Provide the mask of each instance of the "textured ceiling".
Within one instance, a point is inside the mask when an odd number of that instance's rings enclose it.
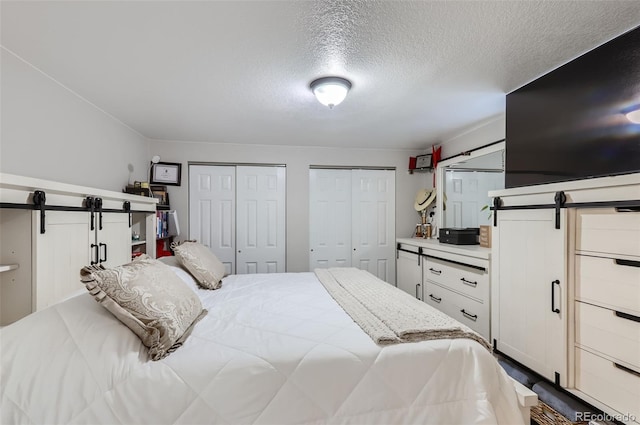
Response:
[[[132,1],[128,2],[60,1],[1,3],[2,45],[112,115],[151,139],[308,146],[342,146],[383,148],[425,148],[504,111],[504,95],[535,78],[631,28],[640,24],[640,1],[340,1]],[[349,78],[354,85],[345,102],[331,110],[317,103],[308,87],[311,80],[328,74]]]

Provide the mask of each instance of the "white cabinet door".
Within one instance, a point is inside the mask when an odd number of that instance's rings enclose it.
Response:
[[[422,265],[425,258],[417,253],[411,253],[403,251],[398,251],[397,260],[397,287],[423,301],[423,290]]]
[[[96,240],[98,245],[99,259],[100,263],[106,267],[115,267],[127,263],[131,261],[131,231],[129,227],[129,219],[128,214],[120,213],[103,213],[102,222],[103,226],[101,231],[98,224],[96,231]]]
[[[352,263],[354,267],[368,271],[385,281],[395,285],[395,170],[352,170]]]
[[[352,254],[351,241],[351,170],[310,169],[310,270],[317,268],[340,267],[350,267]]]
[[[90,264],[90,241],[95,241],[95,233],[90,230],[90,214],[83,212],[47,211],[45,215],[45,233],[40,233],[40,213],[34,213],[33,227],[32,232],[34,245],[32,262],[35,266],[33,280],[33,310],[38,311],[82,289],[83,285],[80,280],[79,273],[83,267]],[[129,243],[130,236],[126,239]],[[126,246],[129,251],[131,246]]]
[[[497,211],[498,226],[494,228],[492,276],[493,336],[497,341],[497,349],[554,382],[559,379],[560,385],[567,386],[567,286],[566,260],[567,256],[566,241],[567,229],[566,210],[560,210],[560,229],[555,229],[555,211],[551,209]]]
[[[196,240],[209,248],[224,265],[228,274],[236,273],[235,262],[235,206],[236,208],[235,197],[236,166],[212,166],[190,165],[189,170],[189,239]]]
[[[285,262],[286,231],[285,226],[285,183],[286,171],[284,167],[264,166],[238,166],[236,170],[237,176],[237,193],[236,197],[237,215],[237,226],[236,257],[238,274],[257,273],[278,273],[286,271]]]

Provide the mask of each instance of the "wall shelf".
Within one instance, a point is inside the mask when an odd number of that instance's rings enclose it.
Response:
[[[136,241],[132,241],[131,245],[134,246],[136,246],[146,244],[146,240],[134,240]]]
[[[19,264],[0,264],[0,273],[3,272],[14,270],[19,268]]]
[[[427,168],[420,168],[410,169],[408,170],[409,174],[413,174],[415,172],[432,172],[434,168],[430,167],[425,167]]]

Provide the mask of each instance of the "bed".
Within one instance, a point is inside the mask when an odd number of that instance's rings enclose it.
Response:
[[[151,361],[139,338],[92,298],[86,291],[1,329],[2,359],[0,423],[170,424],[394,424],[409,423],[432,424],[523,424],[512,382],[484,346],[468,338],[426,341],[379,346],[347,315],[312,273],[237,275],[225,277],[221,288],[214,291],[199,289],[189,274],[177,266],[170,269],[197,293],[208,313],[196,325],[184,345],[160,361]]]

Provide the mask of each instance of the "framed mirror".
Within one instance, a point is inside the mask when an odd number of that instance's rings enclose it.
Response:
[[[490,145],[443,160],[438,165],[436,172],[437,205],[436,210],[437,222],[440,228],[458,228],[477,227],[491,224],[491,200],[488,196],[488,191],[504,189],[504,172],[505,142],[501,141]]]

